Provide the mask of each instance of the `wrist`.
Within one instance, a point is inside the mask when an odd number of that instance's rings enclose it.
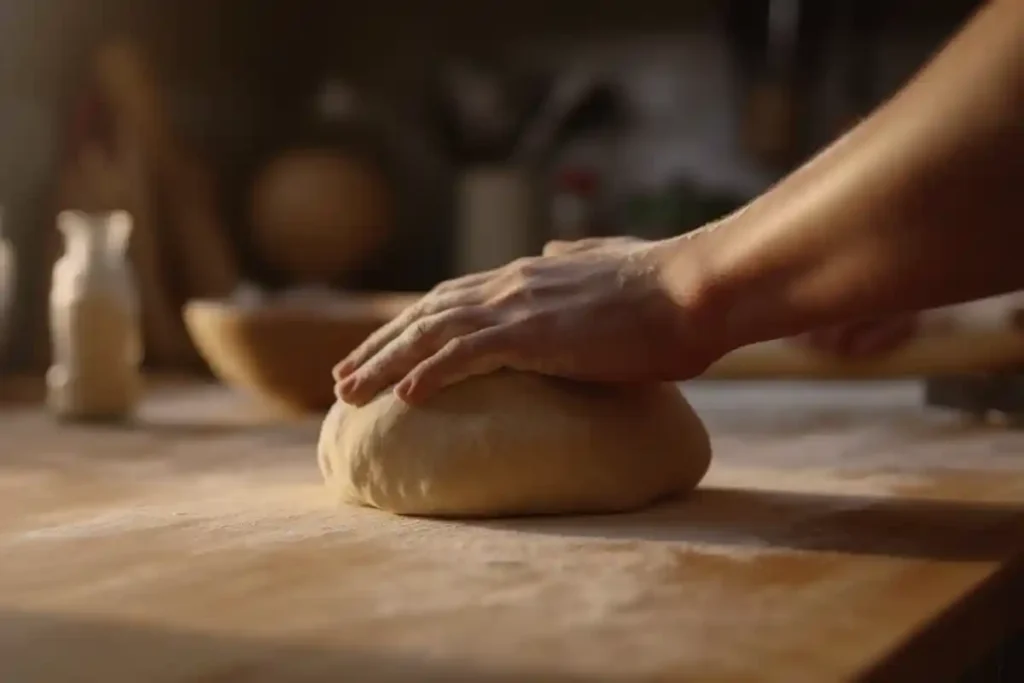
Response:
[[[695,330],[722,354],[749,344],[792,335],[819,326],[812,312],[799,304],[799,292],[805,288],[809,269],[801,267],[782,240],[773,239],[774,232],[764,215],[759,216],[760,225],[755,225],[754,213],[761,214],[757,207],[748,212],[744,209],[696,231],[667,241],[664,248],[668,256],[663,261],[661,279],[669,295],[682,311],[691,336]]]
[[[656,275],[661,289],[671,303],[676,332],[674,336],[681,340],[684,348],[701,347],[708,359],[712,361],[740,346],[729,315],[732,297],[730,284],[723,278],[724,271],[720,266],[720,241],[715,233],[722,229],[723,223],[719,222],[684,235],[652,243]]]

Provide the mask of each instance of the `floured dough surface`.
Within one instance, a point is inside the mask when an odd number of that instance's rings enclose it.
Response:
[[[569,513],[605,513],[631,510],[693,489],[707,472],[711,454],[708,432],[674,384],[614,385],[580,383],[528,373],[502,371],[469,379],[445,389],[418,406],[407,405],[388,390],[360,408],[338,402],[324,419],[318,447],[319,464],[327,485],[340,501],[372,506],[399,514],[452,517],[474,517]]]

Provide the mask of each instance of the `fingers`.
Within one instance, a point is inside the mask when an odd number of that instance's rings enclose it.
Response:
[[[804,336],[807,343],[817,349],[843,357],[856,358],[875,356],[893,351],[912,337],[917,325],[917,320],[913,317],[900,317],[881,321],[876,320],[832,327],[812,332]]]
[[[513,328],[510,324],[483,329],[467,335],[449,340],[442,349],[417,365],[395,388],[396,393],[402,400],[412,403],[420,402],[444,387],[457,383],[469,377],[489,373],[506,366],[508,361],[507,352],[512,346]]]
[[[549,241],[544,245],[542,253],[545,256],[550,256],[574,253],[594,248],[603,244],[609,238],[587,238],[573,241],[557,240]]]
[[[481,297],[474,289],[493,279],[497,271],[493,270],[467,275],[440,283],[433,290],[405,309],[391,321],[374,332],[346,357],[334,367],[332,373],[335,380],[339,382],[357,369],[416,320],[428,315],[461,305],[468,305]]]
[[[567,253],[572,248],[573,242],[562,240],[553,240],[546,243],[543,248],[542,253],[543,256],[549,256]]]
[[[546,243],[542,252],[542,256],[554,256],[578,253],[604,247],[625,247],[644,243],[646,240],[631,236],[615,236],[611,237],[593,237],[573,241],[555,240]]]
[[[473,295],[465,290],[454,290],[449,293],[444,293],[437,295],[428,295],[415,304],[408,307],[392,320],[381,327],[371,334],[345,358],[335,366],[332,373],[335,381],[340,382],[348,377],[416,322],[424,317],[442,312],[473,301]]]
[[[848,329],[841,327],[832,327],[813,331],[802,336],[802,340],[808,345],[818,350],[845,356],[845,341],[848,335]]]
[[[496,271],[490,270],[466,275],[440,283],[434,289],[428,296],[436,296],[445,294],[449,294],[467,289],[483,283],[491,279]]]
[[[908,340],[913,335],[913,324],[906,320],[900,319],[858,330],[854,336],[847,341],[847,354],[853,357],[866,357],[891,352]]]
[[[453,339],[475,332],[488,324],[489,318],[483,310],[477,307],[459,307],[417,319],[388,341],[365,362],[336,385],[336,392],[341,399],[351,404],[360,405],[369,401],[380,392],[402,379],[418,364],[434,355]]]

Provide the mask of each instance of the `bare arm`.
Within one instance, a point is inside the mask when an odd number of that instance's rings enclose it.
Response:
[[[694,259],[700,260],[709,305],[725,317],[728,346],[779,337],[847,320],[959,302],[1024,287],[1024,1],[1001,0],[984,7],[959,34],[905,89],[860,125],[736,215],[678,242],[677,253],[665,274],[669,288],[682,298],[692,296]]]
[[[593,381],[682,380],[698,374],[721,355],[741,345],[794,334],[846,321],[957,302],[1024,287],[1024,133],[1024,0],[995,0],[982,11],[910,85],[863,123],[743,210],[693,234],[660,243],[608,242],[601,246],[519,261],[501,268],[444,283],[367,339],[334,369],[340,399],[364,403],[392,384],[401,398],[414,402],[469,376],[510,368]]]

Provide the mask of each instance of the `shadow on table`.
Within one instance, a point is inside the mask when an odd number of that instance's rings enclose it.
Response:
[[[78,683],[87,681],[173,683],[302,683],[356,681],[363,683],[451,681],[508,682],[552,680],[528,671],[498,671],[454,663],[400,656],[360,653],[325,647],[314,647],[264,639],[231,637],[151,626],[60,615],[5,611],[0,612],[0,680],[21,683]],[[559,676],[559,681],[583,680]]]
[[[464,520],[457,523],[491,528],[570,537],[688,543],[756,549],[787,549],[928,559],[978,561],[1004,559],[1013,554],[1008,545],[1011,539],[1024,537],[1024,505],[991,505],[854,495],[840,495],[733,488],[701,488],[683,500],[675,500],[641,512],[618,515],[519,518],[502,520]]]
[[[204,473],[242,468],[247,472],[298,465],[315,473],[319,424],[307,423],[276,426],[250,425],[204,425],[200,423],[140,422],[126,425],[95,423],[64,424],[32,416],[34,423],[5,432],[0,424],[0,470],[76,472],[126,464],[134,466],[146,463],[163,463],[169,473],[183,474],[194,471]]]
[[[713,435],[722,434],[730,437],[799,438],[824,434],[832,435],[864,430],[869,427],[876,434],[883,433],[894,438],[913,439],[933,439],[943,441],[950,438],[971,438],[983,435],[1006,433],[1005,426],[988,423],[973,417],[936,409],[930,412],[888,410],[883,406],[855,411],[826,407],[787,412],[781,409],[774,412],[762,411],[721,410],[699,413]]]
[[[86,434],[119,435],[129,435],[133,433],[175,438],[190,437],[221,437],[242,434],[255,434],[274,431],[272,426],[210,421],[206,422],[195,420],[190,421],[182,420],[154,420],[140,418],[132,420],[118,421],[94,420],[71,421],[53,420],[54,428],[79,431]]]

